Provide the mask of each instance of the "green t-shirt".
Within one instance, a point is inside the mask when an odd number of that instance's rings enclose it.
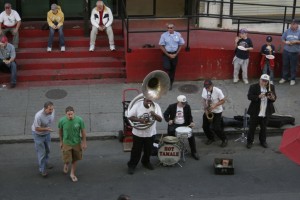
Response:
[[[63,130],[63,143],[69,145],[76,145],[81,143],[81,130],[84,129],[85,129],[85,125],[81,117],[75,115],[75,116],[73,120],[69,120],[66,116],[61,118],[59,121],[58,126],[58,128]]]

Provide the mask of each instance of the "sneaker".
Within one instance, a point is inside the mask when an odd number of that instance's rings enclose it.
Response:
[[[249,84],[249,83],[248,79],[243,79],[244,84]]]
[[[285,83],[286,81],[286,80],[282,78],[279,82],[281,84]]]
[[[247,146],[245,146],[249,149],[251,149],[253,144],[254,143],[247,143]]]
[[[64,52],[65,50],[65,46],[62,46],[61,48],[61,52]]]
[[[51,46],[50,48],[49,46],[47,49],[47,52],[51,52],[52,50]]]
[[[273,81],[270,81],[270,84],[274,85]]]
[[[47,177],[48,175],[48,174],[45,170],[44,172],[40,172],[40,175],[43,177]]]
[[[228,144],[228,140],[226,139],[223,141],[222,142],[220,146],[222,147],[226,147]]]
[[[110,45],[110,49],[111,51],[115,51],[116,49],[115,50],[115,45]]]
[[[54,167],[52,164],[48,163],[46,165],[47,170],[48,169],[53,169]]]
[[[193,153],[191,154],[192,156],[195,160],[199,160],[199,155],[197,153]]]
[[[89,51],[94,51],[95,50],[95,46],[94,45],[90,45]]]
[[[238,83],[239,79],[233,79],[233,83]]]
[[[131,167],[129,167],[128,170],[128,174],[132,174],[130,175],[134,174],[135,169]]]
[[[154,170],[154,168],[152,164],[150,163],[148,163],[144,164],[143,162],[143,166],[148,169],[150,170]]]
[[[295,80],[291,80],[290,83],[291,87],[292,86],[296,84]]]
[[[268,148],[268,144],[265,142],[261,142],[263,143],[260,143],[262,147],[267,148]]]

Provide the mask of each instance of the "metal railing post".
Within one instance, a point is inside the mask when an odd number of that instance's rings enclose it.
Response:
[[[285,6],[284,14],[283,23],[283,28],[282,32],[283,34],[285,29],[286,15],[287,11],[287,7]]]
[[[190,51],[190,45],[189,47],[190,37],[190,16],[188,16],[187,19],[187,45],[185,50],[188,51]]]
[[[238,23],[237,32],[237,36],[239,36],[240,24],[240,19],[238,17]]]

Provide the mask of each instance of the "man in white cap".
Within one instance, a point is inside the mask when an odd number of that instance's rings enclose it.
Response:
[[[260,125],[259,140],[262,147],[267,148],[268,146],[266,142],[266,129],[268,117],[274,113],[275,111],[273,104],[275,102],[276,98],[275,88],[274,85],[269,84],[270,78],[267,74],[263,74],[260,78],[259,83],[253,84],[250,87],[248,93],[248,98],[251,102],[247,112],[250,116],[249,129],[247,136],[247,148],[249,149],[252,147],[254,139],[254,135],[257,125]]]
[[[193,128],[195,125],[191,111],[191,107],[190,106],[187,102],[186,96],[180,94],[177,98],[177,102],[173,104],[170,104],[167,109],[164,113],[164,118],[165,120],[168,124],[168,135],[173,136],[175,136],[175,129],[179,127],[186,126]],[[191,151],[191,155],[195,160],[199,160],[199,156],[197,153],[195,139],[194,135],[192,134],[188,139]]]

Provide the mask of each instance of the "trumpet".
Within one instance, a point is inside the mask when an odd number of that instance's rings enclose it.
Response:
[[[267,94],[265,94],[267,98],[271,100],[275,100],[276,98],[274,93],[272,92],[271,87],[270,81],[269,80],[268,88],[268,92],[265,93]]]

